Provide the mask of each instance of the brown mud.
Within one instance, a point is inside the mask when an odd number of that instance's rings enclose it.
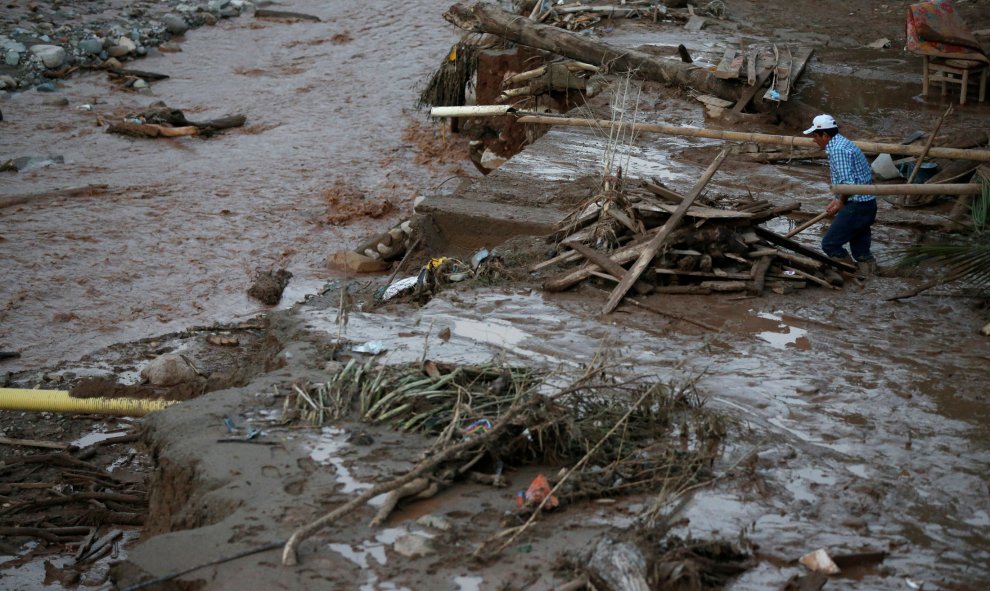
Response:
[[[214,139],[140,142],[100,134],[89,112],[51,107],[26,94],[6,101],[38,110],[8,126],[16,152],[58,143],[69,163],[5,177],[0,251],[10,263],[10,280],[2,292],[0,344],[23,351],[22,359],[3,362],[26,385],[94,392],[99,380],[114,380],[114,391],[135,389],[141,367],[161,353],[180,351],[202,364],[216,391],[143,420],[154,470],[145,472],[150,508],[140,544],[127,547],[128,561],[117,562],[113,579],[120,587],[278,540],[376,482],[407,470],[430,441],[374,425],[343,421],[318,430],[283,424],[284,393],[294,384],[322,381],[361,344],[380,344],[389,364],[434,359],[452,363],[506,362],[537,367],[579,367],[604,349],[627,371],[667,379],[696,379],[712,405],[739,421],[715,469],[726,477],[695,494],[673,530],[686,539],[749,539],[756,563],[727,587],[735,590],[781,588],[791,576],[805,572],[795,559],[821,546],[833,553],[886,552],[884,562],[846,570],[828,581],[828,589],[981,589],[990,583],[990,481],[990,406],[985,398],[990,344],[976,332],[988,317],[978,301],[946,287],[898,304],[883,299],[916,283],[914,277],[880,277],[838,292],[814,290],[755,299],[652,297],[649,303],[676,316],[703,317],[717,332],[624,305],[605,320],[597,316],[611,284],[589,284],[563,294],[542,294],[527,269],[552,247],[540,238],[502,239],[536,225],[538,211],[567,210],[595,190],[604,140],[559,128],[469,188],[453,177],[480,176],[449,156],[462,140],[405,118],[415,90],[457,36],[438,20],[447,5],[433,2],[330,7],[302,3],[292,9],[321,15],[330,27],[243,19],[189,34],[182,52],[148,60],[146,69],[176,73],[150,96],[114,93],[98,77],[78,77],[64,89],[71,103],[93,103],[106,117],[124,115],[159,97],[205,119],[235,111],[265,114]],[[539,467],[509,466],[507,490],[464,482],[428,500],[406,504],[380,530],[366,527],[375,506],[363,509],[304,544],[300,567],[282,568],[275,550],[190,574],[170,588],[419,589],[555,588],[573,579],[598,539],[625,539],[660,493],[577,504],[547,515],[497,562],[473,562],[465,556],[511,521],[504,519]],[[712,22],[705,37],[633,23],[600,33],[638,43],[691,44],[696,55],[716,55],[718,38],[729,33],[816,41],[821,48],[797,94],[860,131],[893,138],[930,125],[946,105],[936,97],[921,101],[918,63],[897,49],[905,5],[801,0],[771,12],[762,1],[725,2],[731,21]],[[422,307],[405,301],[372,308],[373,293],[387,278],[332,277],[323,264],[328,251],[348,248],[408,214],[417,196],[443,196],[456,189],[458,198],[495,190],[501,199],[478,207],[531,206],[532,218],[480,225],[469,213],[443,221],[398,277],[414,273],[430,254],[469,258],[478,247],[496,248],[511,272],[497,281],[449,285]],[[810,213],[820,208],[825,169],[816,161],[770,166],[727,161],[711,192],[803,202]],[[707,164],[708,142],[643,137],[629,158],[630,169],[684,190]],[[258,267],[287,266],[295,276],[283,301],[289,312],[272,314],[273,326],[152,335],[258,311],[244,296],[252,273]],[[92,430],[112,431],[94,418],[0,413],[3,436],[72,441]],[[663,120],[719,127],[682,91],[645,84],[644,98]],[[39,556],[58,548],[28,544],[5,549],[24,556],[0,570],[12,589],[37,589]],[[874,241],[885,262],[924,233],[911,220],[897,226],[880,221]],[[439,553],[410,559],[395,553],[395,542],[408,534],[430,537]],[[988,106],[972,104],[949,127],[987,126]],[[448,532],[416,521],[425,515],[442,516],[454,525]],[[325,192],[347,187],[341,206],[328,213]],[[861,48],[884,35],[895,49],[867,53]],[[364,221],[386,199],[396,210],[381,219]],[[943,216],[951,204],[941,203],[910,218]],[[752,131],[800,133],[771,124],[755,124]],[[816,248],[820,227],[802,234],[803,243]],[[338,309],[345,299],[355,303],[342,326]],[[242,52],[245,37],[262,49]],[[328,224],[327,216],[340,214],[343,226]],[[243,437],[257,427],[261,443]]]

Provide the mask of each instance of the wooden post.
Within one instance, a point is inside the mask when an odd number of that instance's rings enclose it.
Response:
[[[827,211],[819,214],[813,218],[800,225],[793,230],[788,233],[784,235],[784,238],[790,238],[803,231],[809,227],[815,224],[823,219],[829,215]]]
[[[649,242],[637,260],[610,295],[602,310],[602,314],[607,314],[613,311],[618,304],[649,264],[672,232],[684,217],[692,203],[698,198],[721,164],[728,154],[728,149],[723,149],[708,168],[696,184],[660,230]]]

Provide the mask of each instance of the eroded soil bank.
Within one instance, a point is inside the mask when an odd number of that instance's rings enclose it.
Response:
[[[988,469],[987,340],[975,332],[987,319],[977,301],[943,290],[898,304],[882,301],[916,282],[913,278],[881,277],[838,291],[813,290],[754,299],[653,297],[647,301],[669,313],[705,319],[717,332],[627,307],[603,320],[597,316],[605,293],[591,285],[551,297],[525,269],[546,255],[543,240],[520,238],[498,246],[513,274],[494,285],[453,284],[422,306],[405,302],[373,310],[367,305],[388,277],[328,282],[318,243],[346,247],[393,221],[387,218],[334,227],[308,223],[323,214],[320,192],[353,180],[372,193],[392,174],[410,197],[443,180],[443,166],[417,168],[412,140],[399,138],[394,105],[413,102],[410,90],[456,36],[428,12],[445,6],[341,8],[334,26],[349,31],[356,41],[327,47],[325,29],[237,21],[191,35],[169,69],[190,77],[176,93],[213,117],[218,91],[256,111],[281,113],[276,126],[195,143],[132,143],[120,158],[131,168],[103,165],[85,174],[109,187],[110,197],[83,203],[65,197],[20,205],[5,217],[4,235],[13,261],[32,231],[60,235],[67,224],[101,229],[106,240],[24,263],[16,273],[43,273],[24,285],[49,285],[49,273],[110,272],[116,252],[143,245],[119,272],[127,289],[88,299],[75,294],[74,279],[52,294],[21,298],[12,310],[41,323],[59,301],[75,310],[80,299],[93,303],[91,318],[115,329],[102,335],[71,319],[31,337],[66,356],[79,349],[58,348],[71,337],[86,351],[148,330],[147,315],[119,324],[120,297],[132,297],[144,307],[161,284],[182,287],[159,296],[174,313],[161,331],[254,311],[242,294],[257,261],[284,262],[322,292],[287,311],[271,314],[272,330],[242,337],[244,347],[262,338],[280,351],[266,372],[235,388],[214,392],[148,418],[146,439],[155,462],[146,534],[114,572],[120,587],[285,538],[293,529],[412,465],[429,440],[362,423],[339,420],[320,430],[284,423],[283,406],[292,386],[327,381],[356,347],[372,343],[386,362],[504,363],[573,370],[606,350],[620,371],[667,381],[694,380],[713,408],[735,417],[712,486],[697,490],[672,531],[681,537],[747,539],[754,548],[752,568],[728,585],[732,589],[781,588],[791,576],[805,572],[794,560],[817,547],[834,553],[885,552],[885,561],[833,577],[826,588],[979,589],[990,583]],[[537,526],[493,563],[474,562],[465,557],[500,529],[538,467],[507,466],[508,489],[461,482],[435,498],[406,505],[380,529],[368,529],[373,503],[304,544],[299,568],[281,567],[275,550],[186,575],[173,588],[241,589],[246,587],[408,589],[554,588],[571,580],[598,539],[624,539],[661,493],[575,504],[541,518]],[[484,181],[524,197],[529,176],[560,185],[596,174],[602,140],[554,131]],[[153,340],[124,353],[108,351],[45,373],[69,381],[91,373],[133,379],[150,357],[169,350],[236,361],[243,349],[208,346],[206,332]],[[713,185],[715,191],[818,203],[824,171],[817,163],[753,167],[735,163]],[[710,158],[707,143],[644,138],[629,174],[658,175],[677,189],[688,188]],[[892,76],[871,57],[848,68],[881,77],[904,94],[879,114],[864,108],[835,113],[882,135],[897,135],[919,124],[899,117],[914,105],[929,115],[942,109],[903,90],[909,67]],[[840,50],[872,42],[881,27],[899,31],[901,6],[887,3],[869,26],[860,12],[834,4]],[[391,97],[380,87],[381,70],[360,67],[373,55],[378,65],[383,47],[401,50],[420,70],[402,75]],[[672,121],[705,125],[703,110],[678,91],[646,96]],[[75,172],[48,167],[16,181],[33,196],[68,184]],[[212,85],[194,77],[215,67],[215,58],[191,49],[224,49],[238,76]],[[876,242],[883,255],[917,238],[911,227],[880,225]],[[430,538],[437,552],[414,559],[396,553],[396,541],[411,534]],[[756,3],[725,3],[743,17],[735,26],[772,28]],[[291,49],[352,52],[365,36],[369,46],[344,58],[292,54]],[[29,590],[39,574],[8,568],[2,576]],[[104,134],[79,132],[71,141],[111,151]],[[196,312],[188,308],[189,280],[205,289]],[[960,120],[986,122],[986,106],[971,105]],[[36,419],[4,412],[4,424],[22,429]],[[239,52],[245,38],[272,47],[272,52]],[[34,122],[36,133],[64,140],[67,132]],[[339,323],[342,284],[352,304],[345,324]],[[286,86],[311,75],[310,90],[286,93]],[[250,428],[262,431],[255,443],[218,441],[241,438]],[[338,8],[301,4],[292,8],[321,14]],[[150,184],[137,210],[132,188]],[[40,357],[22,356],[24,367],[46,367]],[[442,517],[453,529],[442,530],[422,516]],[[829,94],[813,75],[806,90]],[[149,224],[151,229],[131,233],[124,222]],[[820,5],[808,3],[795,7],[818,15]],[[64,91],[100,83],[83,78]],[[218,145],[234,157],[215,160]],[[432,254],[471,255],[453,248]],[[818,71],[840,68],[824,59]],[[148,268],[153,278],[133,283]],[[339,167],[326,169],[326,152]],[[814,247],[816,231],[802,238]],[[418,63],[407,49],[423,52]]]

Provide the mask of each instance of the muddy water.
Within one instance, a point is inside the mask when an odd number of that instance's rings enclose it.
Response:
[[[593,320],[605,292],[549,296],[526,290],[483,292],[464,291],[437,298],[413,314],[383,319],[377,314],[351,313],[344,337],[355,343],[376,342],[389,362],[412,362],[424,358],[462,363],[485,363],[493,360],[567,370],[605,351],[618,367],[634,373],[679,381],[697,378],[700,390],[718,407],[736,417],[739,440],[727,453],[726,466],[755,451],[759,460],[723,487],[698,495],[687,512],[682,535],[736,537],[741,532],[759,546],[763,563],[736,583],[732,589],[774,589],[798,569],[783,565],[821,546],[838,555],[870,550],[890,553],[883,565],[835,579],[836,588],[854,588],[863,576],[870,589],[904,589],[906,578],[917,583],[940,581],[978,585],[990,583],[990,540],[985,532],[990,513],[986,475],[990,460],[986,399],[987,345],[971,328],[978,316],[968,302],[951,297],[901,306],[880,301],[884,293],[904,286],[896,279],[825,296],[821,291],[740,301],[729,298],[706,298],[704,321],[721,328],[714,334],[690,325],[622,310],[611,324]],[[308,329],[336,336],[335,309],[303,311]],[[690,299],[668,298],[652,302],[671,313],[697,317],[698,308]],[[436,336],[449,328],[449,340]]]
[[[412,111],[420,89],[456,37],[456,29],[444,25],[440,14],[450,3],[422,0],[398,4],[381,1],[354,3],[296,2],[292,9],[321,17],[322,23],[257,20],[247,16],[189,32],[180,53],[163,54],[134,63],[134,67],[170,75],[145,94],[119,91],[100,73],[73,77],[58,94],[27,92],[11,95],[4,105],[0,160],[22,156],[62,155],[66,163],[0,176],[0,204],[19,203],[0,208],[0,254],[5,279],[0,288],[0,349],[21,351],[22,358],[3,363],[5,372],[74,359],[109,344],[254,313],[263,307],[244,294],[258,268],[286,267],[294,275],[286,302],[316,288],[329,274],[323,262],[330,252],[354,246],[410,212],[413,199],[451,176],[451,170],[417,165],[415,147],[402,137],[406,128],[427,124],[424,113]],[[98,121],[112,122],[158,101],[183,110],[193,120],[244,113],[247,125],[209,139],[137,140],[105,133]],[[368,201],[391,200],[397,207],[392,217],[337,226],[322,223],[329,212],[322,191],[339,183],[355,187]],[[65,97],[67,106],[49,104],[52,99]]]

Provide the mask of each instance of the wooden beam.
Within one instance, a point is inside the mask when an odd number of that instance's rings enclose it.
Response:
[[[854,185],[850,184],[834,185],[830,186],[830,192],[837,195],[960,195],[981,194],[983,185],[977,183],[947,184],[927,184],[920,184],[866,185]]]

